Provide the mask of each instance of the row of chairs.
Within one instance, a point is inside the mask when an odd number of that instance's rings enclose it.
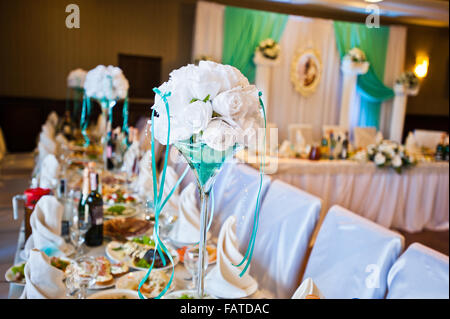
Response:
[[[261,288],[273,292],[276,298],[290,298],[298,287],[302,269],[306,266],[302,280],[311,277],[326,298],[366,298],[370,299],[391,298],[448,298],[449,271],[449,257],[416,243],[403,252],[405,247],[403,236],[374,223],[339,206],[332,206],[320,227],[311,251],[312,239],[318,225],[322,204],[320,199],[281,181],[264,176],[261,191],[261,200],[259,225],[250,272],[258,281]],[[231,215],[235,215],[237,220],[236,230],[242,252],[246,248],[250,237],[260,180],[260,176],[258,171],[246,165],[234,163],[226,163],[214,186],[215,205],[214,221],[211,230],[216,237],[223,222]],[[185,165],[178,165],[174,168],[180,173],[184,170]]]

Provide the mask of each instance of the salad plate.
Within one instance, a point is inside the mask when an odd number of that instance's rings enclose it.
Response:
[[[101,291],[93,294],[87,297],[87,299],[140,299],[138,294],[136,291],[125,289],[109,289],[107,290]]]

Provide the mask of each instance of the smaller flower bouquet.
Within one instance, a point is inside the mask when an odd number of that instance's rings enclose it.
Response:
[[[67,79],[67,86],[70,88],[78,88],[83,89],[84,84],[87,73],[88,72],[80,68],[76,69],[71,71],[68,76]]]
[[[280,53],[280,47],[278,43],[272,39],[269,38],[260,42],[257,48],[257,52],[258,50],[264,57],[272,60],[276,60],[278,57]]]
[[[370,161],[375,163],[379,167],[390,167],[394,169],[397,173],[401,173],[403,169],[413,166],[417,163],[416,159],[411,155],[406,152],[404,146],[394,142],[384,140],[377,144],[370,144],[367,148],[356,153],[353,157],[353,159],[358,161],[365,162]]]
[[[408,93],[408,94],[412,95],[416,95],[418,93],[419,87],[419,80],[413,72],[409,71],[403,73],[400,77],[396,79],[395,84],[399,86],[403,86]]]
[[[360,49],[356,47],[354,47],[345,55],[344,59],[349,60],[354,63],[362,63],[367,61],[365,53]]]

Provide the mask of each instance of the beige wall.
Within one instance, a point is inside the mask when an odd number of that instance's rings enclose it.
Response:
[[[438,28],[416,27],[409,26],[407,36],[407,52],[405,62],[405,69],[410,70],[414,70],[416,55],[422,53],[426,54],[429,58],[429,67],[427,76],[421,82],[421,88],[419,94],[415,97],[408,97],[407,113],[417,115],[449,115],[449,77],[449,32],[448,28]]]
[[[0,95],[55,98],[64,98],[66,94],[66,76],[71,70],[79,67],[89,70],[99,64],[118,64],[118,53],[154,56],[163,56],[162,80],[166,80],[171,70],[190,62],[192,35],[195,11],[195,5],[192,1],[172,0],[76,0],[72,1],[50,0],[19,0],[15,1],[0,1]],[[65,25],[66,16],[65,7],[72,2],[80,6],[80,29],[67,29]]]

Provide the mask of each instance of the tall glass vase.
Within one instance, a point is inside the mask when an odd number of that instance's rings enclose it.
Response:
[[[103,120],[104,121],[103,126],[105,130],[102,134],[101,139],[100,141],[103,149],[103,157],[104,169],[107,170],[108,146],[108,141],[111,137],[112,125],[112,110],[116,102],[105,99],[102,99],[100,102]]]
[[[205,291],[204,282],[206,266],[208,262],[206,259],[206,244],[208,217],[209,213],[208,208],[209,199],[211,190],[215,182],[217,176],[227,158],[232,157],[238,148],[237,144],[224,151],[218,151],[211,148],[204,143],[189,140],[184,141],[173,144],[181,153],[195,174],[200,194],[201,202],[200,229],[199,256],[197,291],[197,297],[201,299],[205,296]]]

